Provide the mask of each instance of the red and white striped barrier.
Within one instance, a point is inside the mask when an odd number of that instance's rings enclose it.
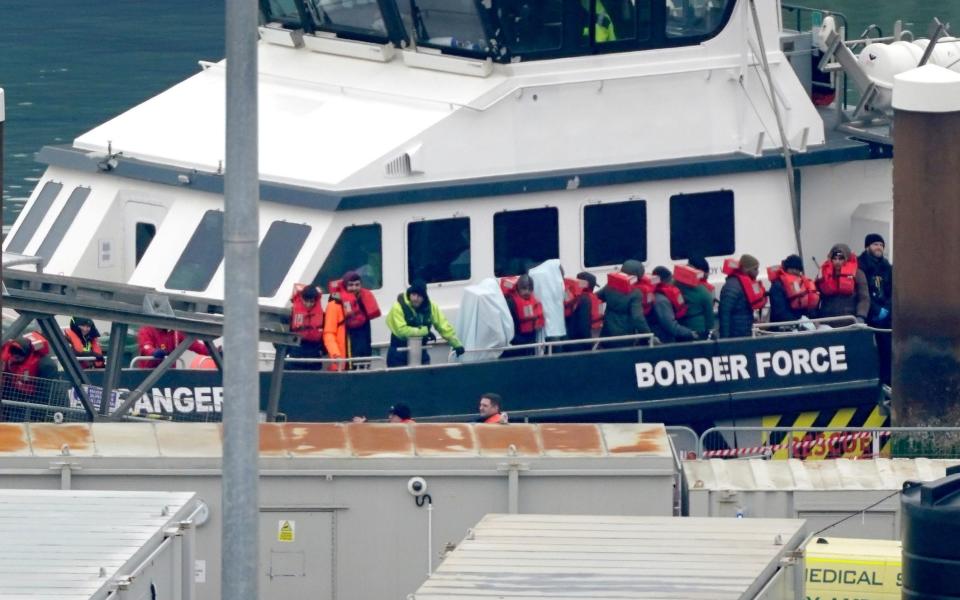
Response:
[[[778,444],[704,451],[703,458],[721,458],[750,456],[760,454],[772,454],[792,446],[794,451],[801,450],[806,450],[827,444],[840,444],[855,440],[871,438],[875,432],[867,431],[830,435],[819,435],[813,439],[807,439],[787,441]],[[890,436],[890,432],[878,431],[880,437]]]

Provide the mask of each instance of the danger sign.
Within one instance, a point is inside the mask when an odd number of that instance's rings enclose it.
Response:
[[[295,542],[295,521],[289,520],[280,520],[278,524],[278,531],[277,538],[279,542]]]

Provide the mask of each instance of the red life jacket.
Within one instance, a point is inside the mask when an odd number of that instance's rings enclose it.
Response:
[[[760,310],[767,304],[766,291],[760,282],[752,279],[738,269],[733,274],[739,281],[746,295],[748,302],[753,310]]]
[[[607,277],[607,285],[612,289],[623,294],[629,294],[632,288],[636,285],[637,279],[635,276],[620,272],[609,273]]]
[[[345,326],[349,329],[357,329],[362,327],[368,322],[380,316],[381,314],[379,307],[373,294],[368,290],[361,288],[359,297],[342,289],[337,293],[343,308]]]
[[[303,339],[314,342],[322,340],[322,334],[324,314],[319,295],[312,308],[308,308],[302,298],[301,293],[305,286],[301,284],[297,284],[291,300],[292,304],[290,323],[290,331],[295,333],[304,332]]]
[[[645,275],[640,278],[634,287],[641,290],[643,311],[645,316],[650,314],[654,305],[656,286],[649,276]]]
[[[812,280],[804,276],[795,275],[781,271],[778,276],[785,291],[791,307],[794,310],[812,310],[819,306],[820,297],[815,284]]]
[[[543,328],[545,323],[542,305],[532,293],[527,300],[523,298],[515,292],[510,295],[514,303],[519,321],[518,326],[520,333],[529,334],[539,330]]]
[[[26,395],[31,395],[35,393],[37,384],[35,380],[28,379],[28,377],[38,377],[40,360],[49,353],[49,344],[45,337],[37,332],[31,332],[22,336],[30,342],[32,350],[25,360],[17,364],[13,364],[10,349],[15,340],[10,340],[5,344],[0,352],[0,359],[4,378],[10,377],[11,385],[20,392]]]
[[[819,278],[817,284],[822,295],[827,296],[833,296],[837,295],[846,296],[852,296],[855,292],[855,278],[858,267],[857,257],[852,255],[841,267],[839,274],[835,274],[832,260],[828,259],[822,264]]]
[[[604,316],[604,311],[605,305],[595,293],[591,290],[584,290],[579,299],[581,302],[585,300],[590,302],[590,323],[592,332],[599,332],[602,328]]]
[[[682,319],[686,314],[689,306],[685,304],[685,300],[679,288],[674,285],[661,283],[656,286],[656,291],[668,298],[673,308],[676,319]]]
[[[514,292],[519,278],[518,276],[512,276],[510,277],[504,277],[500,279],[500,287],[503,294],[507,296]]]
[[[564,317],[567,318],[571,316],[576,308],[578,299],[585,289],[586,283],[578,279],[574,279],[564,278],[564,296],[563,300],[564,308]]]

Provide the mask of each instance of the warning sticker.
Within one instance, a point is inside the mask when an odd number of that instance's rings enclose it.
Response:
[[[280,520],[278,523],[278,531],[277,538],[279,542],[295,542],[295,521],[289,520]]]

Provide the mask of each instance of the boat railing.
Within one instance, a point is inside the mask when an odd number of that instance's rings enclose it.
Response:
[[[792,321],[754,323],[752,337],[760,337],[766,335],[775,335],[794,334],[800,332],[811,332],[826,328],[835,329],[842,329],[860,326],[855,316],[843,315],[844,316],[827,317],[812,319],[805,318]]]
[[[349,366],[350,369],[343,370],[381,370],[386,368],[386,362],[384,357],[380,356],[366,356],[364,357],[338,358],[294,358],[288,357],[284,359],[285,365],[303,365],[307,367],[316,366],[323,367],[325,371],[327,367],[338,367]]]
[[[128,368],[153,368],[153,366],[147,367],[141,367],[140,364],[146,362],[158,363],[161,359],[151,356],[136,356],[132,358]],[[176,367],[181,369],[185,367],[185,363],[182,358],[178,358],[176,362]]]
[[[943,458],[960,458],[960,427],[814,427],[810,426],[776,427],[719,426],[707,429],[700,435],[697,454],[702,459],[755,458],[768,459],[805,459],[844,458],[853,459],[887,457],[909,458],[914,457]]]
[[[83,407],[74,390],[71,382],[65,379],[55,379],[35,377],[27,377],[21,380],[8,379],[9,374],[4,374],[2,389],[0,396],[0,422],[91,422],[91,416]],[[159,413],[144,413],[139,415],[129,414],[118,416],[121,421],[153,421],[158,419],[171,420],[170,416]],[[83,385],[94,409],[98,411],[102,397],[102,388],[98,386]],[[121,390],[114,390],[111,399],[111,408],[120,401]],[[219,414],[211,411],[209,416],[219,420]]]
[[[596,351],[611,343],[628,346],[646,341],[650,345],[654,345],[658,342],[653,334],[633,334],[629,335],[569,340],[558,340],[544,341],[528,344],[509,345],[486,348],[477,348],[465,349],[464,354],[470,354],[497,353],[519,351],[534,350],[536,356],[552,355],[558,349],[573,347],[575,351]],[[449,359],[452,360],[455,353],[451,350]],[[623,344],[626,342],[634,342],[634,344]]]

